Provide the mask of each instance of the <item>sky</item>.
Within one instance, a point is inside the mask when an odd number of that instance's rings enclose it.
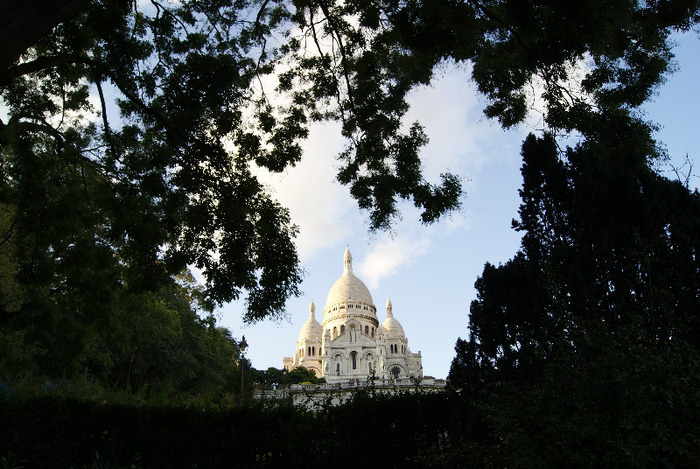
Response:
[[[305,275],[301,286],[302,296],[287,301],[287,319],[279,321],[268,320],[249,325],[242,324],[243,302],[230,303],[218,310],[219,324],[230,329],[237,340],[244,334],[249,345],[246,354],[256,369],[282,368],[282,357],[293,355],[300,328],[308,318],[309,303],[313,300],[316,306],[316,319],[322,323],[322,311],[330,288],[343,272],[343,253],[347,245],[352,253],[354,272],[369,287],[380,322],[386,317],[385,305],[387,297],[391,299],[394,317],[403,325],[411,352],[422,352],[424,375],[439,378],[447,378],[457,338],[468,338],[468,307],[476,297],[474,283],[487,262],[497,265],[510,259],[519,248],[520,236],[510,228],[520,203],[518,191],[521,185],[519,150],[524,136],[540,128],[536,115],[517,129],[506,131],[483,116],[484,99],[479,97],[464,68],[445,66],[432,86],[419,89],[411,95],[408,122],[419,120],[424,126],[431,142],[422,150],[425,177],[432,182],[438,182],[440,173],[449,171],[462,177],[465,191],[461,210],[433,225],[420,225],[418,212],[409,203],[403,204],[402,217],[395,223],[391,233],[369,233],[367,213],[358,209],[347,188],[335,182],[336,156],[345,146],[337,125],[329,124],[315,126],[306,144],[303,162],[283,174],[266,178],[266,182],[279,201],[289,208],[293,222],[299,226],[300,232],[296,241]],[[680,167],[686,152],[692,161],[700,162],[699,118],[700,100],[696,79],[700,74],[700,41],[696,32],[677,37],[676,58],[678,70],[669,78],[645,109],[647,118],[662,125],[657,137],[664,142],[675,165]],[[696,188],[700,181],[696,175],[689,183]]]
[[[391,298],[394,316],[403,325],[411,351],[422,353],[424,375],[447,378],[457,338],[468,338],[468,306],[477,297],[473,285],[487,262],[497,265],[510,259],[519,248],[520,236],[511,229],[512,220],[518,216],[520,177],[520,146],[524,137],[542,127],[535,114],[521,127],[507,131],[483,116],[485,101],[470,83],[468,69],[446,65],[439,71],[433,85],[415,90],[410,99],[411,108],[406,122],[421,121],[431,141],[421,152],[426,180],[437,183],[441,172],[449,171],[462,177],[465,191],[461,210],[428,227],[420,224],[418,211],[408,203],[402,204],[402,218],[396,221],[391,232],[369,233],[368,213],[359,211],[347,188],[334,181],[338,164],[335,158],[345,144],[337,124],[316,125],[306,143],[304,157],[299,164],[281,175],[267,176],[265,181],[278,200],[290,210],[292,219],[301,229],[296,242],[304,274],[301,296],[287,301],[286,320],[266,320],[247,326],[241,320],[245,306],[242,301],[230,303],[217,310],[218,325],[229,328],[237,340],[244,334],[249,345],[246,354],[256,369],[282,368],[282,358],[293,354],[299,330],[308,317],[308,304],[313,300],[316,306],[316,318],[320,323],[328,291],[343,272],[343,254],[347,245],[352,253],[355,273],[369,288],[381,322],[386,316],[385,305],[387,297]],[[700,182],[700,130],[698,114],[700,103],[697,81],[700,71],[700,40],[695,32],[676,37],[677,72],[669,77],[652,101],[645,106],[647,118],[661,124],[657,138],[665,143],[674,165],[680,167],[686,154],[696,163],[690,185],[697,188]],[[676,177],[667,165],[668,176]]]

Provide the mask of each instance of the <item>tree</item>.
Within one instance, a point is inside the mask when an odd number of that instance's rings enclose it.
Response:
[[[312,370],[307,369],[303,367],[298,367],[291,371],[270,367],[264,371],[252,369],[253,381],[265,388],[271,388],[275,385],[280,385],[299,384],[305,382],[316,384],[325,382],[325,378],[317,378]]]
[[[477,364],[504,373],[525,371],[530,363],[544,361],[566,350],[575,353],[594,345],[596,336],[613,337],[619,344],[652,347],[682,341],[699,348],[700,265],[695,254],[700,247],[695,232],[700,226],[700,193],[691,192],[680,183],[660,177],[643,163],[632,166],[628,161],[645,161],[642,157],[625,154],[639,149],[628,140],[599,144],[583,143],[561,156],[552,137],[536,138],[530,135],[523,146],[523,182],[520,221],[513,226],[524,232],[521,249],[513,259],[498,268],[488,264],[476,285],[479,297],[472,303],[470,319],[470,352],[460,343],[460,354],[472,353]]]
[[[193,263],[205,272],[210,300],[220,304],[248,292],[248,321],[280,313],[287,296],[296,294],[300,273],[292,241],[295,231],[286,211],[272,199],[255,177],[250,165],[280,172],[301,158],[299,143],[312,120],[342,120],[344,134],[350,141],[337,177],[370,214],[372,228],[388,227],[397,212],[397,198],[411,198],[423,210],[422,221],[428,223],[458,206],[461,190],[457,176],[445,174],[439,186],[423,181],[418,150],[427,140],[418,124],[401,133],[407,95],[416,85],[429,83],[442,60],[473,63],[474,82],[492,101],[486,113],[509,127],[525,117],[526,90],[539,78],[544,85],[545,121],[553,127],[591,132],[601,113],[612,109],[635,121],[629,110],[641,103],[662,79],[672,57],[667,39],[671,30],[688,30],[699,18],[696,2],[646,4],[590,1],[574,5],[551,1],[523,4],[515,1],[455,2],[295,2],[251,0],[234,3],[224,0],[141,4],[84,0],[60,2],[37,13],[37,29],[29,35],[21,20],[35,13],[37,2],[12,3],[16,20],[2,29],[17,42],[0,61],[0,93],[9,110],[7,122],[0,122],[5,199],[21,205],[13,233],[34,239],[33,255],[61,256],[59,242],[85,225],[95,240],[117,252],[136,282],[148,285]],[[267,75],[275,75],[287,100],[273,100],[260,85]],[[59,224],[51,215],[53,205],[72,206],[75,217]],[[36,220],[64,228],[41,237],[33,225]],[[89,94],[98,96],[97,121],[76,118],[92,110]],[[587,61],[587,72],[574,81],[576,66]],[[117,110],[108,100],[117,97]]]
[[[697,426],[700,408],[679,403],[691,401],[700,378],[700,264],[697,257],[700,241],[696,234],[700,226],[700,193],[658,175],[645,162],[653,151],[645,141],[616,138],[625,128],[602,127],[597,142],[585,141],[561,152],[551,134],[540,138],[530,135],[521,148],[523,157],[520,219],[513,226],[523,232],[522,246],[513,259],[497,267],[487,264],[475,285],[479,294],[470,307],[469,340],[459,340],[448,380],[482,411],[493,432],[489,440],[501,450],[493,466],[557,466],[595,461],[598,466],[688,465],[700,451],[697,432],[678,425],[679,420]]]
[[[171,3],[91,0],[63,0],[37,13],[35,31],[22,26],[37,8],[34,1],[12,4],[14,21],[5,23],[1,37],[13,37],[0,58],[0,99],[7,112],[0,117],[0,202],[12,214],[0,257],[11,269],[11,283],[23,298],[20,308],[3,306],[0,323],[6,336],[20,337],[52,373],[77,374],[107,319],[133,309],[147,323],[170,314],[160,301],[176,276],[191,264],[204,272],[206,300],[211,307],[246,295],[248,322],[281,315],[286,298],[297,293],[302,274],[293,241],[297,227],[256,177],[256,171],[282,172],[302,158],[300,143],[313,121],[338,120],[348,141],[337,177],[369,214],[371,229],[387,228],[398,214],[397,201],[407,198],[422,209],[421,222],[430,223],[459,206],[462,190],[457,175],[444,174],[438,184],[423,179],[419,150],[428,140],[419,124],[404,123],[409,91],[432,80],[434,71],[447,59],[472,66],[472,79],[491,102],[486,112],[507,127],[523,121],[529,88],[541,86],[544,123],[555,130],[577,130],[593,143],[601,138],[601,122],[642,146],[644,151],[624,153],[634,167],[660,154],[651,137],[653,128],[633,112],[668,72],[672,58],[668,38],[673,30],[689,30],[698,20],[698,2],[579,2],[574,5],[550,0],[524,4],[516,0],[452,2],[432,0],[402,2],[245,0],[191,0]],[[163,338],[178,335],[165,327]]]
[[[18,239],[28,239],[27,256],[21,269],[32,270],[26,263],[42,263],[47,269],[70,256],[64,250],[75,244],[79,232],[83,243],[97,245],[119,258],[131,285],[151,289],[192,262],[207,273],[210,301],[221,302],[237,298],[243,288],[249,292],[249,320],[279,313],[285,298],[295,293],[300,274],[292,241],[295,231],[285,210],[268,197],[241,158],[236,166],[224,149],[223,137],[242,123],[239,112],[255,74],[256,63],[241,55],[240,48],[254,47],[255,38],[217,55],[211,49],[224,44],[230,37],[206,41],[206,27],[232,27],[233,17],[205,27],[195,17],[209,13],[192,4],[170,12],[157,7],[152,18],[133,10],[130,2],[88,2],[73,20],[65,21],[32,45],[21,61],[4,70],[2,96],[9,109],[9,120],[2,124],[2,151],[5,170],[4,190],[7,199],[19,206],[13,232]],[[269,129],[280,143],[274,149],[294,159],[299,151],[292,134],[297,131],[291,124],[284,128]],[[92,110],[88,100],[91,88],[99,97],[100,126],[84,116]],[[116,91],[122,121],[114,122],[115,110],[107,106],[108,87]],[[57,271],[39,280],[31,270],[32,284],[55,283]],[[37,220],[54,228],[47,233],[36,229]],[[256,137],[239,132],[240,138],[249,142]]]

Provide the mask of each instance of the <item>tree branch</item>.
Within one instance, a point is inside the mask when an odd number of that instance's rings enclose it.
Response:
[[[3,72],[0,72],[0,86],[7,85],[13,80],[21,76],[33,73],[67,63],[74,63],[82,58],[74,54],[58,54],[60,55],[47,56],[43,56],[31,61],[19,64],[13,67],[7,69]]]
[[[336,36],[341,56],[341,64],[347,88],[348,98],[351,108],[355,108],[354,100],[349,72],[349,64],[341,34],[326,4],[320,0],[319,5],[331,28],[332,33]]]
[[[20,56],[43,37],[48,34],[57,26],[75,14],[88,4],[88,0],[53,0],[49,1],[41,0],[0,0],[0,9],[3,13],[3,26],[0,30],[0,73],[19,60]]]

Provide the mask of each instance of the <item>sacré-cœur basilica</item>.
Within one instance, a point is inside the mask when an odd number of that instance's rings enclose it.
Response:
[[[309,305],[309,317],[300,330],[294,356],[283,359],[283,367],[289,371],[301,366],[314,371],[317,377],[324,377],[328,383],[366,381],[370,376],[381,380],[390,379],[399,380],[407,378],[423,379],[423,374],[421,353],[412,353],[402,326],[393,314],[391,301],[387,298],[385,319],[380,324],[372,297],[366,285],[353,273],[351,252],[346,248],[343,261],[344,269],[342,276],[335,282],[328,294],[323,312],[322,324],[316,320],[314,302]]]

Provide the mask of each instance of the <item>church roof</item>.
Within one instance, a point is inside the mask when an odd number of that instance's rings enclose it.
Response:
[[[311,340],[316,340],[320,341],[322,334],[322,327],[315,317],[315,306],[313,300],[312,300],[309,306],[309,317],[302,327],[299,334],[299,343],[304,339]]]
[[[393,317],[393,309],[392,304],[389,298],[387,298],[386,306],[387,316],[381,324],[381,328],[383,333],[389,337],[405,337],[404,329],[401,325],[398,320]]]
[[[352,268],[352,256],[347,246],[344,257],[344,271],[342,275],[334,284],[331,288],[328,294],[325,307],[327,308],[336,304],[351,301],[359,302],[375,306],[368,288],[359,278],[354,275]]]

